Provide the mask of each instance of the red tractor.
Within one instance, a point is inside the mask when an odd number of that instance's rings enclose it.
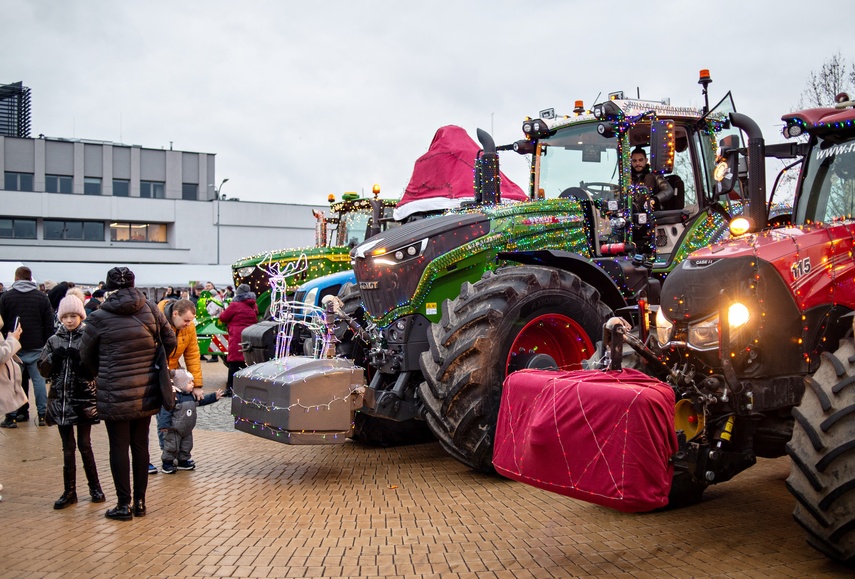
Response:
[[[612,322],[603,333],[612,355],[606,355],[611,382],[574,391],[594,399],[612,395],[616,383],[640,373],[619,369],[623,342],[639,354],[640,368],[666,397],[675,428],[667,428],[668,414],[656,413],[659,430],[667,431],[662,447],[670,450],[659,455],[671,478],[662,500],[675,507],[699,501],[706,486],[728,480],[763,457],[791,456],[793,465],[786,485],[796,499],[794,518],[807,532],[807,542],[831,558],[851,564],[855,561],[855,346],[852,341],[855,300],[855,103],[842,94],[836,107],[811,109],[784,115],[784,135],[799,142],[764,147],[759,132],[748,131],[749,184],[754,180],[747,232],[691,254],[662,284],[660,306],[639,317],[653,323],[630,333],[625,324]],[[501,412],[516,411],[517,415],[499,416],[494,463],[499,472],[528,483],[601,504],[604,488],[616,483],[601,476],[598,489],[556,488],[535,471],[550,463],[572,471],[574,484],[606,455],[606,445],[600,443],[588,458],[573,459],[570,449],[585,436],[580,427],[569,433],[556,417],[556,431],[537,426],[521,431],[519,417],[536,412],[536,404],[546,405],[548,421],[563,411],[555,395],[559,372],[527,371],[526,387],[539,388],[531,403],[506,402],[514,386],[512,374],[505,383]],[[761,159],[771,150],[781,156],[789,153],[803,158],[791,224],[768,228]],[[607,426],[620,434],[623,465],[627,464],[628,449],[645,447],[655,428],[623,428],[626,414]],[[638,481],[651,471],[657,459],[640,466]],[[620,499],[635,484],[623,478]],[[590,413],[584,429],[597,428]],[[636,386],[632,396],[640,395],[646,386]],[[552,432],[553,441],[544,443],[545,432]]]

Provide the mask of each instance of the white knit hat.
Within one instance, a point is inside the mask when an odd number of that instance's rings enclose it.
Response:
[[[172,371],[173,377],[173,385],[174,389],[180,392],[187,392],[187,386],[194,379],[191,373],[183,369],[179,369]]]
[[[82,319],[86,319],[86,313],[82,302],[76,295],[67,295],[60,301],[56,316],[61,320],[64,315],[69,314],[78,314]]]

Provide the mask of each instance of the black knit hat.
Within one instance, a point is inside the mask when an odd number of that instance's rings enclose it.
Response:
[[[133,272],[126,267],[115,267],[108,271],[104,289],[111,291],[135,286],[135,276]]]

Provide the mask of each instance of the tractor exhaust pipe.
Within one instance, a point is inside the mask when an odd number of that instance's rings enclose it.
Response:
[[[483,148],[479,153],[475,161],[475,204],[498,204],[501,200],[499,163],[498,155],[495,143],[490,134],[481,129],[477,129],[476,135]]]
[[[765,228],[768,219],[767,214],[767,206],[765,184],[765,143],[761,130],[754,120],[743,114],[732,112],[730,116],[731,123],[746,133],[748,137],[748,181],[749,185],[748,198],[748,216],[752,223],[752,231],[756,232]]]

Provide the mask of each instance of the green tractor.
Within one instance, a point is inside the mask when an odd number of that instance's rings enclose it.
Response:
[[[336,202],[333,195],[329,196],[331,216],[312,210],[316,221],[315,247],[282,249],[241,259],[232,265],[235,287],[246,283],[256,295],[260,318],[264,319],[270,304],[270,293],[268,267],[275,264],[282,269],[290,267],[300,270],[296,275],[291,277],[288,292],[294,292],[299,285],[318,277],[350,269],[349,250],[365,239],[382,231],[395,222],[391,215],[398,201],[379,198],[380,185],[373,185],[373,198],[360,198],[357,193],[343,193],[341,201]],[[207,303],[214,298],[207,292],[202,292],[197,307],[196,329],[201,353],[222,356],[226,354],[228,347],[228,337],[226,329],[219,321],[216,315],[216,308],[208,309]]]
[[[355,415],[354,439],[385,445],[410,441],[413,421],[423,421],[449,453],[474,468],[491,471],[492,438],[497,413],[490,403],[506,375],[518,369],[545,367],[573,368],[592,355],[606,318],[614,311],[630,313],[640,300],[657,301],[661,280],[692,251],[727,237],[729,216],[743,210],[739,196],[719,195],[713,175],[720,139],[737,144],[740,136],[726,116],[734,109],[729,94],[713,111],[622,97],[620,93],[586,111],[580,107],[572,115],[558,116],[550,109],[523,124],[525,139],[505,148],[531,156],[530,202],[504,207],[489,204],[449,213],[422,225],[405,226],[367,240],[352,251],[361,303],[346,315],[363,320],[371,340],[356,358],[374,371],[360,412]],[[649,155],[652,173],[661,175],[673,192],[651,207],[649,187],[633,183],[629,158],[640,147]],[[485,166],[494,161],[489,136],[482,133]],[[352,288],[344,287],[340,298],[353,309]],[[546,272],[537,266],[546,263],[559,267]]]

